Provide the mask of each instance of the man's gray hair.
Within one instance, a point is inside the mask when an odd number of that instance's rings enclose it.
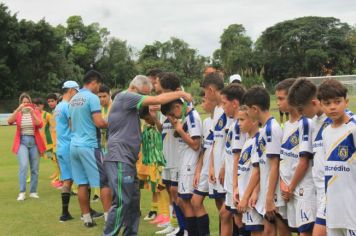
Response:
[[[148,77],[147,77],[143,75],[137,75],[130,83],[129,87],[134,87],[141,91],[142,89],[143,91],[144,87],[148,87],[151,91],[153,87],[153,86],[151,82]]]

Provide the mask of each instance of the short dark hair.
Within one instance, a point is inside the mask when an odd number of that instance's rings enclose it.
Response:
[[[164,72],[159,75],[159,81],[162,88],[166,90],[176,91],[177,89],[181,87],[180,79],[179,78],[175,73],[171,72]]]
[[[166,116],[172,109],[174,105],[178,103],[179,104],[183,104],[183,101],[180,99],[176,99],[178,100],[175,100],[161,106],[161,113]]]
[[[161,72],[162,74],[162,70],[157,68],[152,69],[148,70],[148,73],[147,71],[146,76],[150,76],[155,77],[159,75]]]
[[[47,100],[52,99],[57,101],[58,100],[58,96],[54,93],[49,93],[46,98]]]
[[[34,103],[32,104],[39,105],[45,105],[45,103],[43,99],[41,98],[34,98],[32,102]]]
[[[243,98],[243,103],[248,106],[251,107],[254,105],[259,107],[262,111],[266,111],[269,110],[270,106],[270,97],[268,91],[264,88],[260,86],[253,86],[246,92]]]
[[[297,80],[294,78],[287,78],[289,79],[285,79],[281,81],[275,86],[275,90],[278,91],[284,90],[288,95],[288,93],[290,88],[294,83]]]
[[[88,84],[92,82],[93,81],[97,81],[99,83],[103,83],[103,76],[98,71],[94,70],[89,70],[91,71],[88,71],[85,75],[83,79],[83,83],[86,84]]]
[[[142,120],[143,119],[151,114],[149,112],[149,107],[147,106],[143,106],[139,111],[139,116]]]
[[[205,88],[206,88],[211,85],[215,86],[217,88],[215,89],[222,90],[224,87],[224,79],[221,75],[221,73],[217,72],[213,72],[208,74],[207,74],[204,79],[202,83],[202,87]]]
[[[293,85],[289,88],[288,97],[288,104],[294,107],[300,107],[304,106],[310,102],[315,96],[316,98],[317,89],[316,85],[311,82],[311,81],[304,78],[300,78],[295,81]]]
[[[244,87],[237,83],[233,83],[222,89],[221,94],[226,96],[227,100],[232,101],[236,99],[237,100],[242,104],[243,97],[246,92],[244,88]]]
[[[347,89],[340,81],[333,79],[327,79],[321,83],[318,89],[318,91],[317,96],[319,100],[324,100],[333,99],[338,97],[342,97],[346,99],[348,90]]]
[[[99,89],[99,93],[106,93],[110,95],[110,88],[104,84],[101,84],[100,88]]]

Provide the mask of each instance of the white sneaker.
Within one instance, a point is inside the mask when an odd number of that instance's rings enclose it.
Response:
[[[25,192],[20,192],[18,196],[17,201],[21,201],[25,200],[26,196],[25,197]]]
[[[162,234],[168,234],[174,231],[176,229],[170,225],[167,225],[169,226],[164,229],[160,231],[158,231],[154,234],[159,234],[157,235]]]
[[[189,236],[189,235],[187,230],[184,230],[184,236]]]
[[[39,199],[39,197],[37,193],[30,193],[29,197],[32,198]]]
[[[180,228],[179,227],[175,227],[177,228],[173,228],[175,229],[170,233],[165,236],[174,236],[180,232]]]

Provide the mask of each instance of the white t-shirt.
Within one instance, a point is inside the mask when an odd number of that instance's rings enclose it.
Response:
[[[265,126],[260,129],[260,133],[257,150],[259,156],[260,178],[260,185],[259,200],[256,205],[256,209],[260,214],[265,215],[265,208],[266,196],[268,188],[269,182],[270,162],[269,158],[272,156],[280,156],[281,142],[283,134],[281,127],[275,119],[272,117],[266,122]],[[277,207],[284,205],[284,201],[281,198],[280,190],[279,186],[279,182],[277,182],[275,196],[275,203]]]
[[[213,141],[213,132],[211,131],[212,119],[209,117],[203,121],[203,142],[202,147],[204,151],[203,162],[203,164],[201,172],[202,175],[209,175],[210,158],[212,149]]]
[[[186,144],[182,138],[178,138],[179,140],[178,151],[179,149],[179,163],[178,163],[180,172],[181,171],[186,171],[189,166],[192,170],[196,168],[196,166],[199,155],[200,150],[197,151],[193,150],[187,143]],[[195,109],[191,109],[184,119],[183,124],[183,128],[186,133],[191,137],[201,137],[202,135],[202,126],[200,117],[198,113]]]
[[[163,152],[164,156],[166,160],[166,164],[165,168],[177,168],[178,166],[179,160],[178,151],[179,139],[175,137],[174,136],[175,129],[168,119],[163,115],[161,115],[160,120],[160,121],[162,125],[162,132]]]
[[[310,164],[308,169],[302,180],[298,184],[296,188],[294,193],[296,196],[303,195],[305,190],[309,190],[309,192],[314,190],[314,186],[312,174],[312,152],[311,120],[307,118],[303,117],[297,121],[292,123],[288,121],[286,122],[284,127],[283,134],[281,149],[280,174],[281,179],[288,185],[291,183],[300,159],[299,158],[303,155],[307,155],[311,158],[309,160]]]
[[[314,158],[313,159],[313,168],[312,170],[314,183],[317,188],[320,189],[325,189],[324,171],[325,169],[325,159],[323,147],[322,133],[325,128],[332,123],[332,122],[333,121],[324,114],[320,115],[322,116],[315,116],[312,120],[312,137]]]
[[[241,133],[237,120],[233,120],[233,121],[230,125],[226,139],[225,146],[224,158],[225,160],[225,169],[224,188],[227,192],[232,193],[233,193],[233,178],[237,178],[237,176],[233,176],[233,166],[234,154],[240,152],[242,152],[241,151],[246,139],[246,135],[243,133]]]
[[[228,129],[230,125],[231,119],[226,116],[222,107],[220,106],[216,106],[214,110],[214,114],[213,119],[211,131],[212,130],[214,134],[214,143],[212,153],[213,151],[215,177],[216,176],[217,178],[219,175],[220,170],[224,162],[223,153],[224,155],[225,149],[225,145],[226,135],[228,131]]]
[[[326,194],[326,222],[328,228],[339,228],[343,229],[356,230],[356,149],[356,124],[355,120],[351,119],[348,123],[341,125],[340,127],[334,128],[330,125],[326,127],[322,134],[324,152],[325,154],[325,172]]]
[[[258,164],[259,162],[259,157],[257,153],[257,147],[259,135],[259,133],[256,133],[256,135],[247,139],[243,146],[240,157],[238,165],[238,186],[240,198],[241,200],[250,180],[253,166]]]

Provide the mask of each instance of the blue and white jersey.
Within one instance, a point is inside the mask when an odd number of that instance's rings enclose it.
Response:
[[[71,139],[71,132],[69,122],[69,102],[62,100],[56,107],[54,111],[54,114],[56,122],[56,126],[57,144],[57,149],[65,148],[68,149],[70,145]]]
[[[178,167],[179,165],[179,170],[184,172],[186,170],[190,168],[195,170],[197,161],[199,156],[200,150],[197,151],[193,150],[180,136],[179,141],[178,149],[179,156],[179,160]],[[186,116],[183,121],[183,128],[186,133],[191,137],[201,137],[202,135],[202,126],[200,117],[198,113],[195,109],[191,109]]]
[[[201,175],[209,175],[210,158],[213,144],[214,138],[212,130],[211,132],[211,127],[212,119],[209,117],[203,121],[203,141],[202,146],[204,153],[203,160],[203,164],[201,172]]]
[[[326,161],[325,162],[325,176],[326,196],[327,200],[326,205],[326,220],[328,228],[339,228],[352,230],[356,230],[356,149],[356,123],[354,119],[349,119],[351,120],[347,123],[335,128],[330,125],[324,129],[322,136]]]
[[[265,204],[267,191],[269,182],[270,162],[269,157],[276,156],[280,157],[281,144],[283,132],[280,126],[276,120],[272,116],[260,130],[260,135],[259,137],[257,151],[259,156],[260,178],[260,187],[259,200],[256,205],[256,209],[260,214],[265,215]],[[279,185],[277,182],[275,197],[275,202],[277,207],[281,206],[285,203],[281,198]]]
[[[324,189],[325,187],[324,173],[325,165],[325,159],[323,146],[322,133],[326,127],[332,123],[332,120],[329,118],[324,114],[320,115],[322,116],[315,116],[312,120],[312,144],[314,156],[313,159],[313,166],[312,171],[314,183],[317,189]]]
[[[163,115],[161,115],[160,120],[160,121],[162,125],[162,138],[163,150],[163,154],[166,160],[166,164],[165,168],[169,169],[172,168],[176,168],[178,167],[179,157],[178,153],[179,139],[176,137],[174,137],[174,133],[175,131],[174,127],[167,118]]]
[[[289,121],[286,122],[284,127],[283,134],[281,149],[280,174],[280,178],[288,185],[291,183],[300,159],[300,156],[308,156],[310,164],[308,169],[302,180],[298,184],[295,190],[295,195],[303,194],[306,189],[313,191],[314,187],[313,179],[312,174],[312,162],[313,152],[312,147],[311,124],[311,120],[305,117],[303,117],[297,121],[292,123]]]
[[[238,187],[239,191],[240,199],[242,199],[251,177],[252,171],[253,166],[258,165],[259,161],[259,157],[257,151],[257,147],[258,143],[259,133],[256,133],[256,135],[247,139],[243,146],[238,164]]]
[[[223,155],[225,151],[225,143],[226,137],[229,127],[231,123],[231,119],[226,116],[222,107],[220,106],[216,106],[214,110],[214,114],[213,119],[212,126],[211,130],[213,131],[214,135],[213,156],[214,160],[214,166],[215,176],[218,177],[219,175],[220,170],[224,162],[224,160]]]
[[[228,133],[226,138],[225,147],[224,157],[225,161],[225,169],[224,188],[227,192],[232,193],[233,193],[233,178],[237,178],[237,176],[233,176],[234,154],[237,153],[241,152],[241,151],[246,139],[246,134],[242,133],[241,133],[238,122],[237,120],[233,120],[229,128]]]

